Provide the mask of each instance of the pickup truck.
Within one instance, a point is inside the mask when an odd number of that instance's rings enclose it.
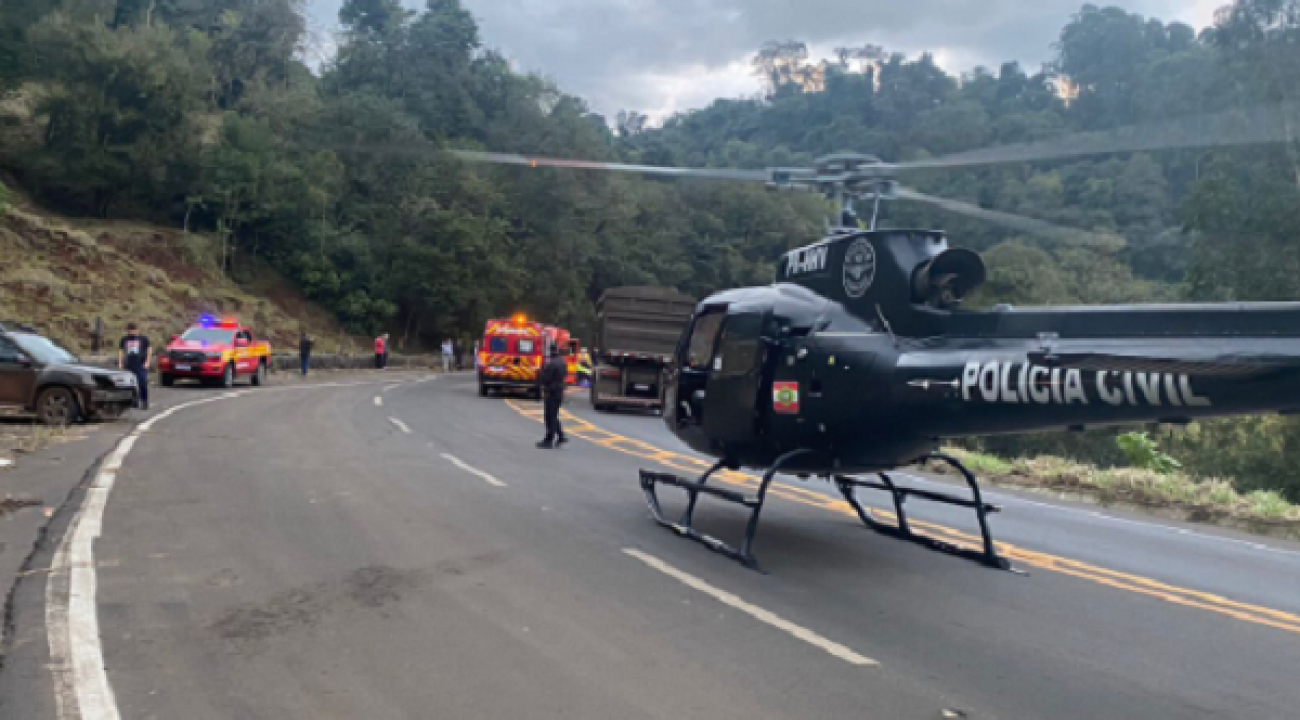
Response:
[[[172,386],[177,379],[190,378],[227,388],[232,387],[241,376],[248,377],[254,387],[265,384],[271,350],[270,343],[256,339],[252,331],[234,318],[215,319],[206,315],[181,335],[173,335],[165,350],[157,356],[160,381],[163,386]]]

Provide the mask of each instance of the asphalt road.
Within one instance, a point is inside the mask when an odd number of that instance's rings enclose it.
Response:
[[[214,401],[177,410],[140,433],[116,468],[101,469],[56,517],[43,548],[28,564],[57,571],[28,575],[13,593],[11,642],[0,682],[0,718],[102,717],[145,718],[844,718],[1280,718],[1300,716],[1300,546],[1002,493],[993,529],[1025,576],[998,572],[870,533],[820,483],[783,483],[765,514],[756,550],[769,574],[751,572],[651,523],[635,478],[640,467],[691,469],[698,464],[652,416],[596,415],[575,398],[569,446],[549,453],[531,447],[541,434],[535,402],[479,398],[467,375],[417,381],[262,389],[227,398],[217,390],[161,392],[164,403]],[[697,515],[707,531],[738,538],[745,516],[704,498]],[[961,514],[918,506],[912,516],[950,539],[972,526]]]

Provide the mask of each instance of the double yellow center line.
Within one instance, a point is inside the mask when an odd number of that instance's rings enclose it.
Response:
[[[998,547],[1000,553],[1022,565],[1062,574],[1183,606],[1207,611],[1235,619],[1300,635],[1300,615],[1241,602],[1215,594],[1179,587],[1141,576],[1115,571],[1080,561],[1030,550],[999,542]],[[566,434],[584,439],[602,447],[664,466],[691,476],[700,475],[710,467],[710,463],[688,455],[667,450],[608,431],[565,411]],[[797,487],[773,484],[768,495],[826,510],[856,519],[856,512],[844,501]],[[967,533],[941,525],[911,519],[911,525],[939,539],[973,548],[980,548],[979,538]],[[743,489],[757,489],[759,477],[747,473],[722,470],[712,476],[719,481]],[[543,422],[541,405],[507,400],[507,404],[517,413],[538,422]],[[876,516],[893,519],[893,513],[875,509]]]

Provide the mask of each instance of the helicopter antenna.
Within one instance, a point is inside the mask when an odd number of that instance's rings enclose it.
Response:
[[[881,307],[878,303],[875,307],[877,314],[885,329],[891,337],[896,350],[899,346],[897,337],[894,333],[891,325],[885,316]]]

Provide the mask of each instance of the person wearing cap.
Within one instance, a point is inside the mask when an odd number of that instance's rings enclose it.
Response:
[[[546,430],[546,438],[537,444],[537,448],[548,449],[565,444],[567,440],[560,423],[559,415],[566,389],[567,363],[564,356],[568,349],[561,349],[552,345],[548,349],[548,358],[541,371],[539,382],[544,398],[544,414]]]

